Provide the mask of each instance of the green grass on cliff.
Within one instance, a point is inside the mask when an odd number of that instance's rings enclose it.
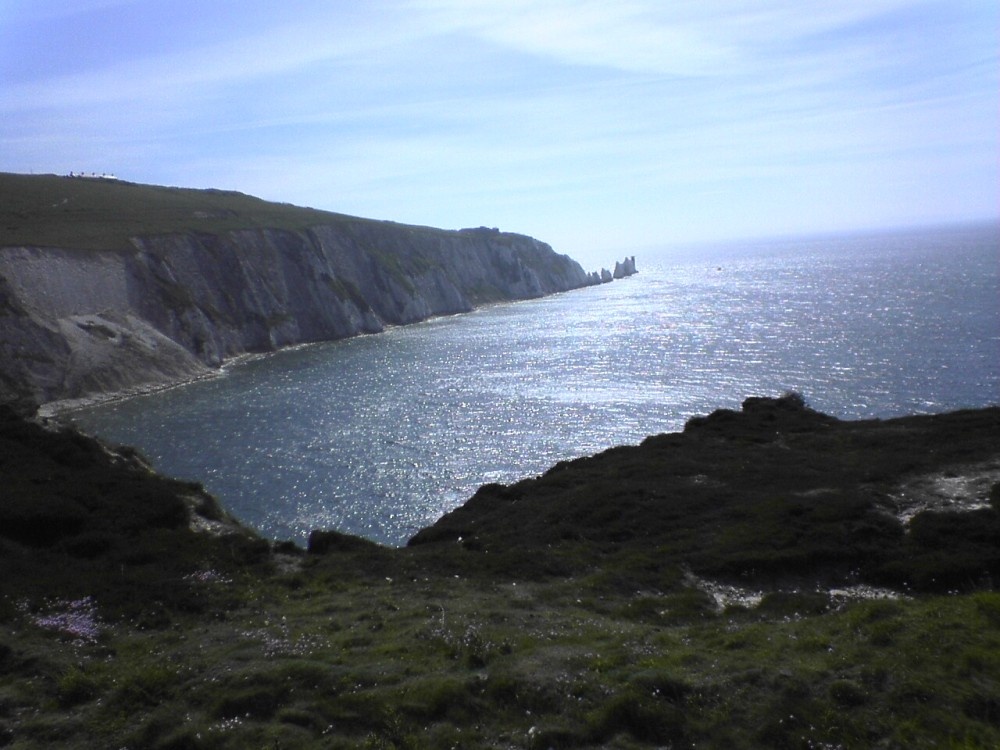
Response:
[[[0,624],[0,735],[14,747],[235,748],[577,748],[581,747],[854,748],[993,748],[1000,739],[1000,596],[994,592],[844,604],[825,612],[700,609],[680,604],[678,613],[654,618],[630,613],[635,594],[597,600],[586,595],[586,581],[498,582],[489,586],[463,578],[371,576],[354,560],[338,555],[293,573],[259,580],[191,580],[190,595],[223,596],[228,605],[204,612],[173,611],[160,622],[107,618],[92,643],[37,624],[64,603],[28,601]],[[672,596],[664,593],[656,607],[671,609]]]
[[[297,230],[319,225],[366,220],[325,211],[266,201],[234,191],[204,190],[136,184],[130,182],[48,175],[28,175],[0,173],[0,246],[23,245],[105,250],[128,249],[131,236],[193,231],[216,234],[237,229],[267,228]]]
[[[15,748],[655,748],[994,748],[1000,746],[1000,494],[1000,412],[995,409],[884,422],[840,424],[791,400],[757,402],[690,423],[687,431],[556,467],[544,476],[505,488],[494,485],[402,550],[331,532],[313,534],[308,553],[286,544],[268,545],[235,525],[229,534],[194,533],[184,518],[223,524],[226,516],[197,486],[156,477],[129,452],[115,453],[76,433],[48,431],[6,413],[0,425],[0,745]],[[895,499],[917,497],[926,477],[971,487],[979,510],[922,508],[907,525],[880,523]],[[952,559],[947,585],[924,572]],[[845,527],[858,540],[843,545]]]

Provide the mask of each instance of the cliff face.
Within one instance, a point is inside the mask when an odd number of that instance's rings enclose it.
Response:
[[[576,262],[529,237],[483,229],[448,231],[357,219],[299,229],[238,229],[221,232],[182,232],[131,237],[131,249],[83,250],[22,245],[0,249],[0,400],[26,396],[38,402],[82,398],[125,389],[165,384],[206,374],[230,357],[292,345],[380,331],[387,325],[412,323],[432,316],[468,311],[480,303],[536,297],[588,285],[592,280]]]

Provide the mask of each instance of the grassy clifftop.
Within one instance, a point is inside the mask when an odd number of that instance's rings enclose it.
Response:
[[[0,425],[0,743],[15,747],[280,748],[817,747],[997,747],[1000,739],[1000,408],[874,422],[839,422],[790,399],[748,401],[741,412],[721,411],[689,423],[685,431],[554,467],[546,475],[506,487],[491,485],[401,550],[330,532],[314,533],[308,553],[286,544],[269,545],[235,523],[195,485],[158,478],[131,451],[112,451],[79,433],[48,430],[5,411]]]
[[[262,200],[239,192],[144,185],[124,181],[60,176],[0,173],[0,246],[34,245],[86,249],[127,249],[132,236],[198,231],[216,234],[237,229],[262,228],[298,230],[317,225],[364,220],[340,214]]]
[[[195,231],[215,235],[242,229],[278,229],[294,231],[320,226],[339,226],[347,224],[374,226],[393,224],[417,233],[444,233],[453,231],[418,225],[406,225],[266,200],[232,190],[184,188],[134,183],[122,180],[52,175],[29,175],[0,172],[0,247],[22,245],[92,250],[131,249],[130,237]],[[508,243],[519,235],[480,228],[460,230],[463,234],[489,237],[495,243]]]

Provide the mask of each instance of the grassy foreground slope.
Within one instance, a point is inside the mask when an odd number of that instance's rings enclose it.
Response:
[[[685,431],[554,467],[543,476],[507,487],[492,485],[399,550],[331,532],[315,532],[308,552],[260,540],[233,521],[196,485],[158,478],[131,451],[113,451],[75,432],[46,430],[7,411],[0,424],[0,747],[246,748],[877,747],[998,747],[1000,738],[1000,408],[878,422],[838,422],[791,398],[748,401],[741,412],[723,411],[690,422]]]

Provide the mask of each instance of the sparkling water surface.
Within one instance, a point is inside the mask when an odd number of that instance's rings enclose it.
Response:
[[[996,226],[921,232],[790,240],[671,250],[637,257],[639,275],[612,283],[532,301],[501,305],[358,338],[297,348],[230,366],[221,377],[71,415],[80,425],[112,441],[138,446],[166,474],[200,481],[242,520],[272,538],[303,540],[312,528],[332,528],[397,545],[467,499],[484,482],[509,482],[542,472],[556,462],[639,441],[650,434],[681,429],[687,418],[719,408],[737,408],[745,396],[799,391],[813,407],[841,418],[878,418],[1000,404],[1000,231]]]

